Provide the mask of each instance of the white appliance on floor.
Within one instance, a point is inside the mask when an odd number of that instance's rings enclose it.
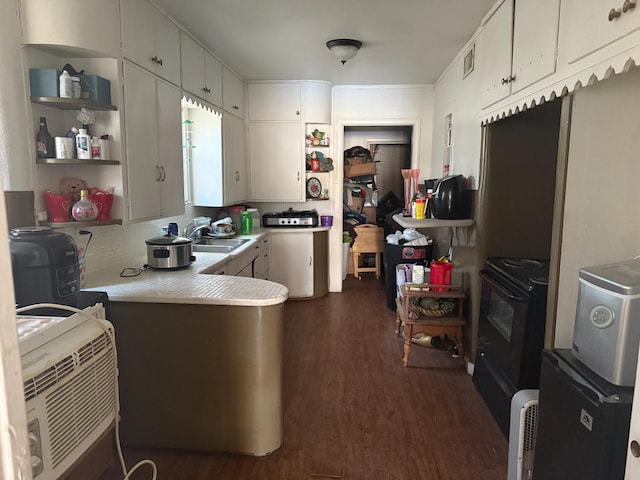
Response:
[[[508,471],[507,480],[533,480],[533,466],[535,450],[537,426],[539,389],[526,389],[519,391],[512,397],[510,419],[508,465]]]
[[[84,315],[76,313],[68,317],[40,316],[17,316],[17,327],[22,366],[33,479],[38,480],[55,480],[70,468],[112,425],[116,416],[116,364],[115,347],[112,342],[114,328],[106,319],[103,304],[99,303],[83,310],[100,319],[105,328],[111,331],[111,338],[96,322]]]

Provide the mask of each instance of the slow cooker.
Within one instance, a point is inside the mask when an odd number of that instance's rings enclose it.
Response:
[[[196,259],[192,254],[192,240],[188,238],[179,236],[175,236],[168,233],[168,234],[152,238],[145,241],[147,245],[147,263],[150,268],[159,269],[177,269],[187,267]]]
[[[40,303],[53,303],[76,306],[77,296],[80,289],[80,277],[76,243],[72,237],[47,227],[30,226],[17,228],[10,230],[9,237],[10,249],[15,295],[18,307]]]

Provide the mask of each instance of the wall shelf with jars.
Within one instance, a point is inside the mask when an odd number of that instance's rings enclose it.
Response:
[[[67,158],[48,158],[36,157],[36,164],[43,165],[47,164],[48,165],[120,165],[120,161],[116,160],[107,160],[95,159],[87,160],[83,159]]]
[[[125,213],[124,159],[122,149],[122,128],[123,122],[121,76],[117,58],[62,46],[48,45],[25,45],[25,77],[33,127],[35,169],[33,178],[36,207],[40,224],[56,228],[78,228],[123,224]],[[88,188],[110,192],[108,217],[100,220],[75,221],[67,207],[65,216],[57,210],[58,219],[53,213],[51,199],[47,197],[47,191],[61,199],[65,194],[60,183],[67,178],[81,180]],[[69,93],[60,89],[61,73],[68,65],[79,74],[84,71],[84,76],[80,75],[80,96],[72,89],[73,97],[55,96]],[[43,116],[50,137],[48,151],[44,154],[38,147],[39,120]],[[78,154],[75,136],[82,129],[88,129],[89,156]],[[77,75],[71,71],[71,77]]]
[[[39,104],[62,110],[79,110],[82,108],[86,108],[98,111],[117,111],[117,106],[105,103],[97,102],[88,99],[78,98],[44,97],[37,97],[31,96],[30,99],[31,103]]]
[[[51,222],[40,222],[41,225],[48,226],[54,228],[68,228],[83,227],[83,228],[99,226],[116,225],[122,225],[122,219],[112,219],[110,220],[101,220],[87,221]]]

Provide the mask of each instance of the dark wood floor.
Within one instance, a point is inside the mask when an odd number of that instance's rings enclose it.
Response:
[[[158,466],[159,480],[224,480],[229,479],[274,480],[335,479],[390,480],[461,480],[501,480],[506,478],[507,444],[463,367],[448,352],[413,346],[407,369],[402,367],[402,340],[394,335],[395,315],[386,308],[383,282],[365,277],[361,282],[349,277],[342,294],[331,294],[318,300],[286,302],[284,389],[284,443],[278,450],[265,457],[133,449],[125,449],[125,457],[129,467],[142,458],[152,458]],[[115,467],[105,474],[100,480],[120,480],[122,476]],[[132,476],[133,480],[149,479],[150,475],[144,469]]]

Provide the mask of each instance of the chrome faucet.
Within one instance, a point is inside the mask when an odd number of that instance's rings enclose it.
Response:
[[[190,223],[184,230],[184,236],[191,239],[196,239],[198,235],[201,231],[205,229],[210,230],[210,225],[201,225],[194,228],[192,223]]]

